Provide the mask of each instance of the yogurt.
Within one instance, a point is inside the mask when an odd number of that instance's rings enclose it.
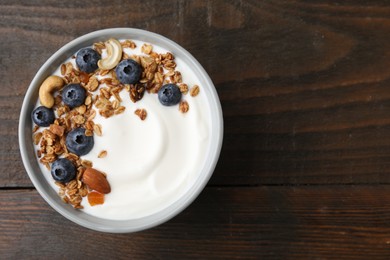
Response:
[[[125,90],[120,91],[121,105],[126,108],[124,113],[105,118],[97,114],[93,121],[102,126],[102,136],[94,135],[95,146],[87,155],[81,156],[81,159],[93,162],[93,168],[106,173],[108,181],[111,187],[111,192],[105,195],[105,202],[100,205],[91,206],[85,196],[82,201],[83,211],[88,214],[105,219],[124,220],[141,218],[158,212],[175,202],[196,180],[204,164],[210,140],[211,129],[210,108],[205,95],[200,86],[200,93],[195,97],[191,97],[188,93],[181,98],[189,103],[189,111],[185,113],[179,112],[178,105],[170,107],[164,106],[159,102],[157,94],[145,93],[142,99],[134,103],[130,100],[129,93]],[[189,86],[198,85],[197,77],[188,65],[183,62],[179,57],[175,57],[176,70],[181,72],[183,82]],[[40,164],[41,169],[54,190],[59,191],[45,165]],[[140,48],[144,43],[140,41],[135,41],[137,49],[123,49],[130,55],[143,55]],[[146,119],[142,120],[133,112],[137,109],[144,109],[148,112]],[[165,53],[169,51],[153,44],[153,50],[158,53]],[[102,150],[107,151],[107,155],[103,158],[97,157]],[[60,75],[60,68],[53,74]],[[74,65],[74,59],[70,59],[66,62],[71,61]],[[96,90],[95,95],[100,92]]]

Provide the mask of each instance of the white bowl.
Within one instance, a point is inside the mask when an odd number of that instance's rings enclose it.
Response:
[[[21,111],[19,125],[19,143],[22,159],[27,172],[32,182],[42,197],[58,212],[70,220],[84,227],[103,232],[119,233],[134,232],[150,228],[167,221],[182,211],[196,198],[206,185],[212,174],[218,160],[222,144],[223,134],[223,120],[220,102],[214,86],[211,80],[206,72],[195,58],[183,48],[174,42],[160,35],[150,32],[142,30],[129,28],[112,28],[93,32],[80,37],[72,41],[61,48],[48,59],[39,70],[32,81],[25,96]],[[124,220],[111,220],[95,217],[87,214],[82,211],[73,209],[73,207],[64,203],[42,174],[35,155],[32,137],[32,126],[31,113],[35,105],[38,98],[38,90],[43,80],[49,76],[67,59],[83,47],[91,46],[95,42],[107,40],[112,37],[117,38],[124,38],[143,41],[158,45],[171,51],[176,57],[180,57],[183,61],[189,65],[199,77],[199,81],[206,94],[210,106],[211,124],[211,135],[207,158],[203,168],[194,184],[174,203],[160,211],[152,215],[138,219]]]

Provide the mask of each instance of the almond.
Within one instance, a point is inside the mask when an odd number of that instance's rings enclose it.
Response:
[[[104,174],[101,172],[93,168],[87,168],[84,173],[83,176],[82,181],[91,189],[104,194],[110,193],[111,189],[109,184]]]

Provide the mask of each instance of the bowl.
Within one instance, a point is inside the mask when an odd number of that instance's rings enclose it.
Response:
[[[97,231],[113,233],[126,233],[135,232],[151,228],[167,221],[178,214],[191,204],[204,188],[211,176],[217,163],[222,145],[223,133],[223,120],[220,102],[215,88],[209,76],[196,59],[187,51],[176,43],[158,34],[143,30],[130,28],[113,28],[92,32],[75,39],[61,48],[50,57],[38,71],[28,88],[23,103],[20,115],[19,128],[19,145],[24,166],[35,188],[49,205],[66,218],[84,227]],[[191,186],[172,204],[154,214],[136,219],[122,220],[113,220],[96,217],[75,209],[68,204],[64,203],[43,175],[36,158],[32,137],[32,120],[30,115],[38,99],[38,91],[42,82],[49,76],[67,59],[83,47],[91,46],[95,42],[103,41],[112,38],[124,38],[143,41],[158,45],[172,52],[175,57],[179,57],[192,68],[197,75],[203,91],[206,92],[207,100],[210,106],[211,124],[210,143],[208,149],[205,163],[199,175]]]

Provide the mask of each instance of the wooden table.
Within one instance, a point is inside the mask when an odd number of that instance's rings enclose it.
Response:
[[[14,1],[2,0],[0,4],[0,121],[0,258],[24,259],[28,257],[36,259],[185,259],[189,258],[208,259],[220,258],[269,259],[390,259],[390,5],[384,1],[308,1],[257,0],[229,1],[121,1]],[[18,146],[17,132],[19,112],[26,89],[40,66],[60,47],[78,36],[96,30],[111,27],[134,27],[156,32],[174,40],[192,53],[206,69],[216,86],[223,108],[225,124],[224,143],[219,163],[210,182],[197,200],[182,213],[167,223],[147,231],[131,234],[106,234],[88,230],[69,221],[53,210],[39,195],[30,181],[22,164]]]

